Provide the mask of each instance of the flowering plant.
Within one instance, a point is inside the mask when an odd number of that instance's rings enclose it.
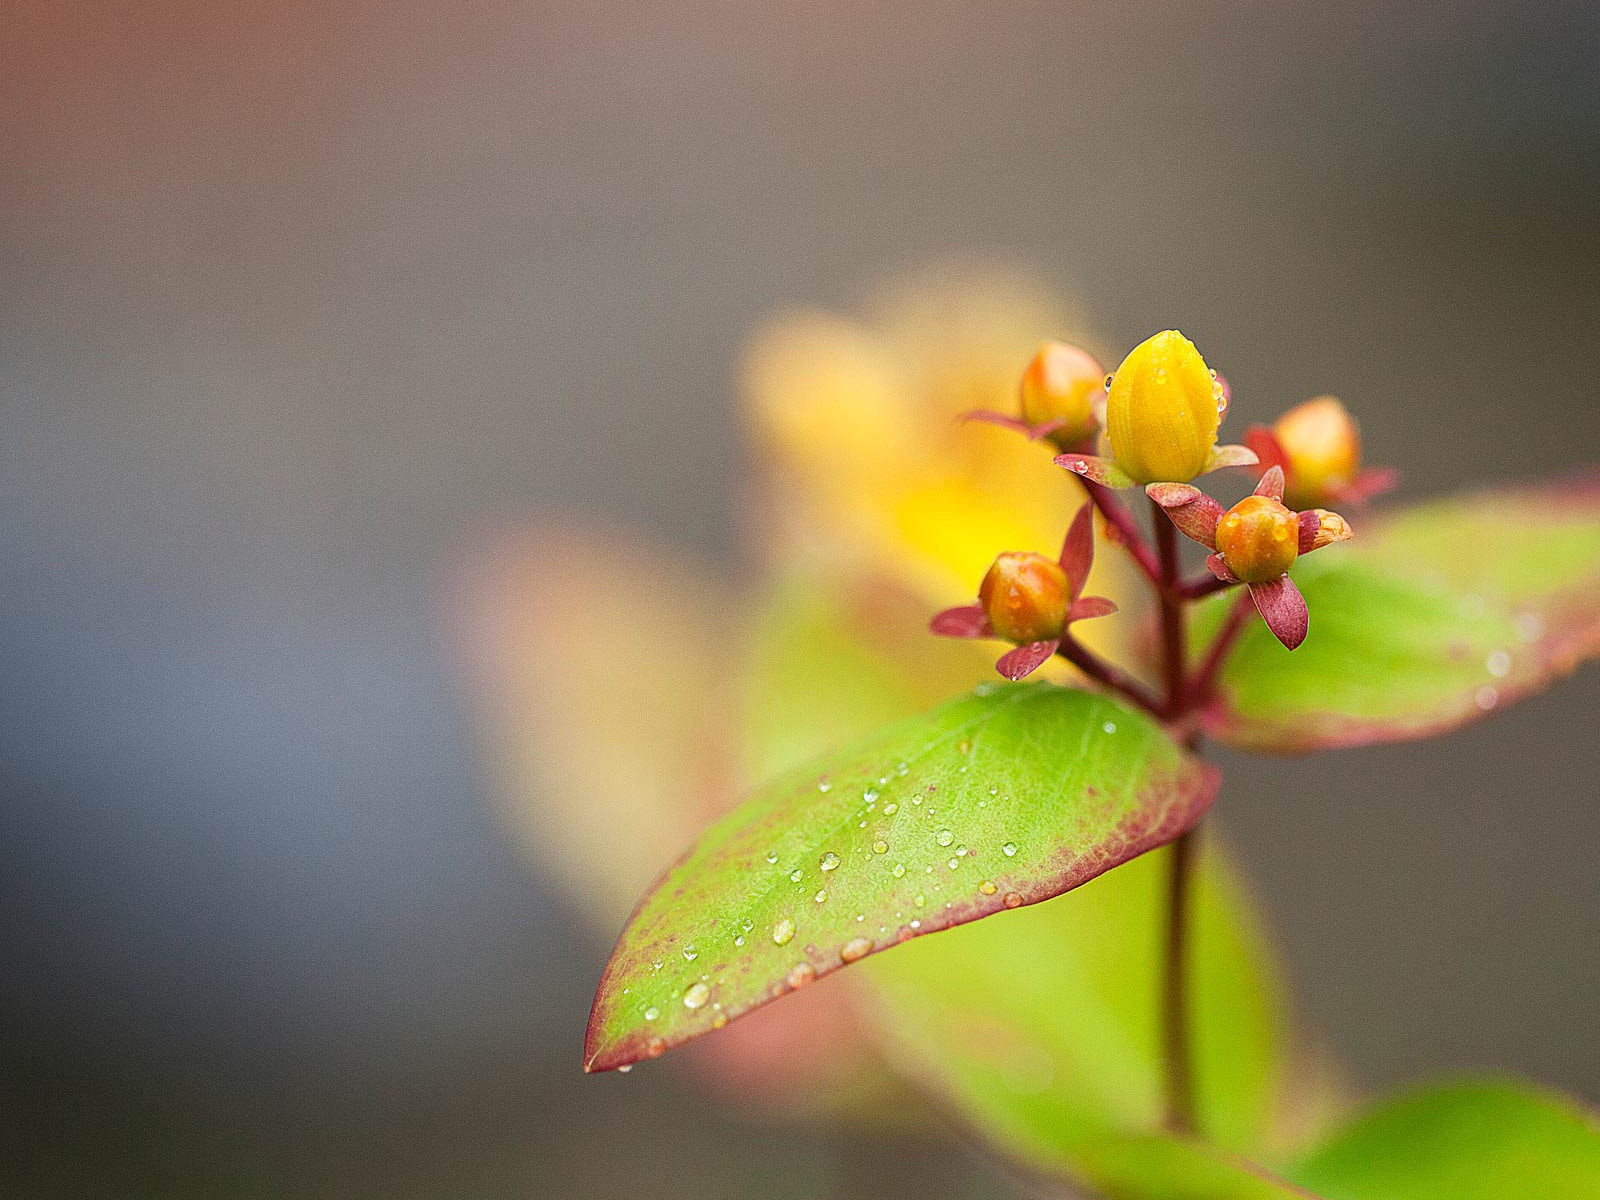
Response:
[[[1039,1171],[1116,1198],[1323,1196],[1327,1200],[1600,1195],[1600,1129],[1579,1105],[1521,1083],[1489,1081],[1423,1089],[1330,1128],[1339,1090],[1285,1033],[1278,976],[1256,916],[1222,853],[1197,833],[1221,786],[1203,741],[1280,753],[1425,737],[1475,719],[1540,688],[1600,649],[1600,486],[1591,479],[1492,493],[1379,516],[1353,511],[1394,479],[1362,467],[1357,426],[1336,400],[1316,399],[1232,448],[1216,441],[1232,392],[1183,335],[1168,330],[1135,347],[1108,377],[1088,351],[1054,342],[1005,371],[1022,384],[1009,412],[983,389],[949,388],[969,422],[950,437],[985,439],[986,452],[950,476],[914,452],[898,460],[882,436],[913,417],[902,364],[855,329],[810,317],[762,348],[752,374],[763,430],[800,476],[872,446],[879,470],[863,494],[812,480],[774,520],[787,567],[813,586],[782,585],[749,638],[742,686],[749,776],[772,776],[706,830],[645,896],[627,922],[595,997],[583,1058],[586,1071],[624,1069],[709,1033],[741,1050],[715,1068],[722,1076],[837,1099],[841,1072],[887,1071],[934,1094],[1005,1153]],[[970,669],[911,635],[903,615],[939,593],[956,599],[963,575],[978,601],[930,614],[934,634],[1012,643],[995,665],[1005,678],[869,732]],[[1224,467],[1252,472],[1255,490],[1227,508],[1191,481]],[[845,1015],[814,981],[864,960]],[[1184,571],[1179,534],[1210,551],[1200,572]],[[786,1034],[761,1020],[788,1011],[803,1016]],[[722,692],[702,677],[680,702]],[[1081,898],[1048,901],[1098,877]],[[818,1062],[837,1065],[819,1087]]]

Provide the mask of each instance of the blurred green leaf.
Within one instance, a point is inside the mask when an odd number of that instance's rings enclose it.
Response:
[[[1181,750],[1154,721],[1104,697],[1043,683],[1005,686],[959,698],[771,783],[709,830],[643,901],[619,940],[596,997],[584,1053],[587,1070],[609,1070],[686,1041],[843,965],[904,940],[1060,894],[1183,832],[1202,816],[1216,791],[1217,772]]]
[[[1159,1133],[1111,1140],[1087,1147],[1081,1156],[1083,1177],[1107,1200],[1319,1200],[1310,1194],[1256,1165],[1203,1142]]]
[[[1159,994],[1169,850],[1150,853],[1058,901],[917,943],[871,964],[864,976],[880,1000],[871,1010],[892,1058],[1007,1153],[1037,1169],[1075,1177],[1085,1172],[1087,1152],[1109,1135],[1157,1129],[1162,1115]],[[1208,847],[1201,856],[1193,909],[1191,994],[1197,1103],[1201,1127],[1210,1138],[1231,1149],[1258,1154],[1273,1143],[1285,1039],[1279,1003],[1283,989],[1256,914],[1221,854]]]
[[[1418,738],[1454,728],[1546,686],[1600,649],[1600,482],[1593,480],[1501,491],[1434,503],[1358,528],[1355,542],[1321,552],[1297,564],[1293,574],[1311,609],[1311,635],[1296,652],[1285,651],[1258,621],[1247,628],[1223,672],[1218,702],[1208,715],[1207,730],[1223,742],[1255,749],[1294,751]],[[1214,629],[1231,597],[1219,596],[1199,613],[1201,640],[1208,625]]]
[[[1391,1100],[1353,1121],[1288,1175],[1327,1200],[1594,1200],[1600,1196],[1600,1124],[1595,1113],[1559,1095],[1516,1081],[1472,1081],[1433,1087]]]

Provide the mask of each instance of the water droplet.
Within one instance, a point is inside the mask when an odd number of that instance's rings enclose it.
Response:
[[[786,916],[781,918],[774,924],[771,935],[774,943],[780,946],[787,944],[795,935],[796,929],[795,922],[790,918]]]
[[[1114,373],[1108,373],[1104,378],[1102,384],[1103,389],[1109,392],[1109,391],[1113,385],[1114,377]]]
[[[872,846],[873,852],[877,854],[885,854],[889,848],[887,842],[881,839],[874,842]]]
[[[920,793],[911,797],[911,803],[915,806],[920,806],[923,802],[923,797]]]
[[[847,963],[856,961],[870,953],[873,948],[873,943],[871,939],[864,937],[858,937],[850,940],[840,949],[840,958]]]
[[[954,857],[948,860],[948,867],[953,870],[957,868],[959,864],[959,859]]]
[[[1489,655],[1486,662],[1486,670],[1493,676],[1497,678],[1504,678],[1511,672],[1511,657],[1505,650],[1496,650]]]
[[[831,792],[832,784],[828,778],[824,777],[817,782],[817,790],[822,793]]]
[[[735,936],[734,943],[735,947],[744,947],[746,938],[743,935]]]
[[[803,873],[800,868],[796,868],[790,872],[789,877],[790,881],[796,883],[800,882],[803,877]]]
[[[647,1055],[652,1058],[659,1057],[666,1051],[666,1042],[660,1037],[650,1038],[646,1048]]]
[[[660,1012],[658,1007],[653,1005],[646,1008],[643,1013],[645,1021],[653,1021],[659,1018]]]
[[[1015,843],[1008,841],[1002,845],[1001,849],[1003,854],[1007,857],[1013,857],[1017,852],[1017,847]]]
[[[960,844],[958,843],[955,848],[955,854],[959,857],[963,857],[967,855],[969,851],[965,844]]]
[[[698,952],[696,948],[693,944],[688,944],[683,947],[682,954],[685,960],[692,962],[698,957]]]
[[[914,903],[916,907],[922,907],[926,905],[926,896],[922,893],[918,893],[914,898]]]
[[[796,989],[806,986],[815,980],[816,976],[815,968],[809,962],[802,962],[791,968],[786,977],[786,982],[790,988]]]
[[[617,1068],[618,1073],[623,1074],[631,1072],[633,1068],[633,1064],[623,1064]]]
[[[660,971],[664,965],[662,960],[658,959],[654,959],[652,962],[652,971]]]
[[[769,851],[766,856],[766,861],[770,864],[775,864],[778,862],[779,856],[776,851]]]
[[[1021,906],[1023,902],[1022,896],[1016,892],[1007,892],[1002,899],[1006,908],[1016,908]]]
[[[747,918],[741,921],[740,926],[741,931],[746,933],[750,932],[753,927],[753,921]]]
[[[914,918],[908,923],[913,930],[920,930],[922,923],[919,919]]]
[[[904,863],[896,863],[891,872],[894,878],[902,878],[906,873]]]
[[[943,846],[950,846],[954,840],[954,836],[951,830],[947,828],[941,828],[936,832],[935,839],[938,845]]]
[[[1107,721],[1102,725],[1103,731],[1107,734],[1114,734],[1118,731],[1115,722]]]
[[[826,889],[819,889],[814,896],[815,903],[824,903],[828,898],[829,894]]]
[[[988,895],[994,895],[998,889],[996,885],[993,881],[985,879],[981,881],[978,886],[981,893]]]
[[[697,1009],[704,1005],[709,998],[710,990],[707,984],[703,982],[696,982],[685,991],[682,1000],[685,1007],[691,1009]]]
[[[891,816],[898,812],[899,808],[898,804],[894,802],[890,802],[884,806],[884,813]]]
[[[840,864],[840,859],[839,855],[831,851],[827,851],[821,857],[819,863],[820,869],[824,872],[829,872],[835,870]]]
[[[728,1023],[728,1019],[725,1013],[719,1012],[714,1015],[712,1022],[713,1029],[721,1029]]]

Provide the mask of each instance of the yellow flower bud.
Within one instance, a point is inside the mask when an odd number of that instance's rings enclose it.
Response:
[[[1017,552],[1001,554],[990,568],[980,586],[979,599],[991,626],[997,636],[1020,645],[1059,637],[1064,629],[1071,600],[1068,579],[1057,562],[1036,553]]]
[[[1139,484],[1155,482],[1186,482],[1205,471],[1216,442],[1221,403],[1218,385],[1193,343],[1173,329],[1156,334],[1133,349],[1113,375],[1107,403],[1107,435],[1116,464]]]
[[[1236,577],[1246,583],[1264,583],[1285,574],[1298,556],[1299,518],[1279,501],[1267,496],[1252,495],[1243,499],[1224,514],[1217,524],[1215,536],[1218,552]]]
[[[1298,405],[1279,418],[1273,429],[1287,459],[1287,502],[1297,506],[1306,506],[1328,497],[1331,491],[1349,484],[1360,471],[1361,445],[1358,426],[1341,402],[1333,396],[1321,396]]]
[[[1024,372],[1020,387],[1022,419],[1033,426],[1060,421],[1059,427],[1048,436],[1062,448],[1074,446],[1095,431],[1097,425],[1091,402],[1103,386],[1104,372],[1098,361],[1079,347],[1052,341],[1042,345]]]

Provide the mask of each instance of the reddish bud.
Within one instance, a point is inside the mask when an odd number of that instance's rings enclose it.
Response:
[[[1071,599],[1068,578],[1060,565],[1046,557],[1035,553],[1018,552],[999,555],[980,586],[979,599],[994,632],[1000,638],[1021,645],[1059,638],[1065,628]]]
[[[1322,548],[1328,545],[1349,540],[1353,537],[1353,532],[1348,522],[1340,514],[1324,509],[1309,510],[1318,522],[1310,548],[1313,550]]]
[[[1025,370],[1020,387],[1021,414],[1024,421],[1031,427],[1050,426],[1049,439],[1063,449],[1078,445],[1097,429],[1093,401],[1103,387],[1104,369],[1093,357],[1079,347],[1052,341],[1042,345]]]
[[[1254,495],[1246,497],[1223,515],[1216,527],[1216,547],[1231,572],[1244,583],[1259,583],[1274,579],[1285,574],[1298,556],[1299,534],[1299,518],[1279,501],[1268,496]]]
[[[1322,396],[1307,401],[1289,410],[1275,423],[1273,430],[1286,461],[1289,492],[1288,502],[1297,507],[1312,505],[1337,494],[1357,478],[1361,463],[1361,444],[1358,426],[1343,404],[1334,396]]]

